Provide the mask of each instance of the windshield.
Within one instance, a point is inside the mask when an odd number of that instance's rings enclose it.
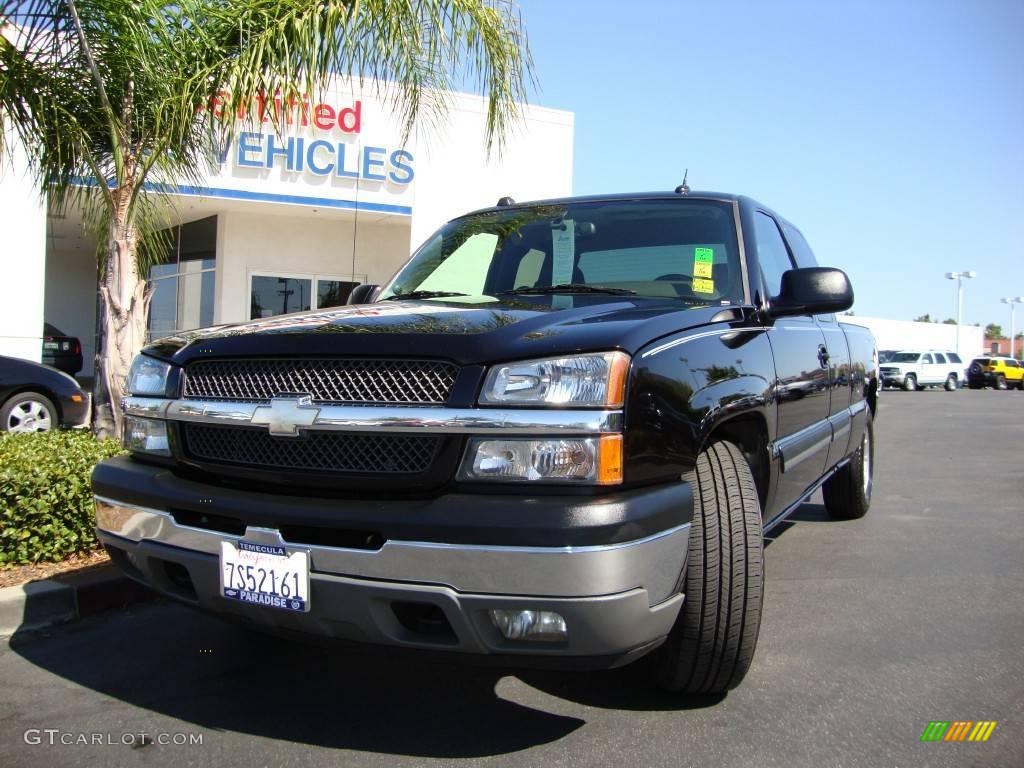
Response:
[[[887,362],[902,363],[900,362],[908,363],[917,362],[920,357],[920,353],[902,352],[893,355]]]
[[[380,295],[380,300],[403,297],[449,301],[549,293],[586,293],[653,297],[714,304],[740,303],[743,295],[732,205],[716,201],[680,199],[589,202],[515,208],[471,215],[450,222],[421,247]]]

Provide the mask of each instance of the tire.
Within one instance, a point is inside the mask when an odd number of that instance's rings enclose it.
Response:
[[[860,519],[866,514],[870,506],[873,484],[874,445],[873,434],[873,422],[871,411],[867,410],[867,421],[860,445],[848,463],[825,482],[822,489],[826,509],[832,517],[839,519]]]
[[[722,441],[711,444],[698,457],[695,469],[683,477],[693,488],[694,508],[683,587],[685,602],[678,618],[665,643],[654,653],[654,674],[658,686],[671,692],[689,694],[721,694],[739,684],[750,667],[757,641],[762,612],[764,579],[761,505],[750,468],[736,445]]]
[[[53,402],[43,395],[33,392],[22,392],[8,399],[0,409],[0,430],[17,433],[46,432],[59,426],[57,412]]]
[[[947,391],[956,391],[958,387],[958,382],[956,376],[951,374],[947,378],[944,387]]]
[[[905,376],[903,387],[904,391],[915,391],[917,388],[917,382],[916,378],[913,374],[909,374]]]
[[[994,388],[998,390],[1007,390],[1007,383],[1004,374],[997,374],[995,381]]]

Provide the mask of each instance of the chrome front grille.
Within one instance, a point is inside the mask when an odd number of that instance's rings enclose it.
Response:
[[[301,439],[273,437],[264,429],[245,428],[184,423],[181,427],[185,453],[196,460],[245,468],[368,474],[408,475],[422,473],[430,469],[444,438],[436,435],[400,435],[348,434],[332,432],[308,432]]]
[[[269,402],[272,398],[283,395],[310,395],[314,403],[409,405],[443,404],[447,402],[459,370],[457,366],[441,361],[419,360],[343,359],[232,359],[196,361],[187,366],[185,373],[184,398],[194,400],[223,400],[247,402]]]

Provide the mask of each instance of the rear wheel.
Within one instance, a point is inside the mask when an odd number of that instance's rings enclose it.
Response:
[[[848,463],[827,480],[822,488],[825,505],[831,516],[842,519],[855,519],[863,517],[869,509],[873,486],[873,423],[871,411],[868,410],[865,428],[860,445]]]
[[[917,388],[917,382],[916,377],[912,374],[908,374],[905,378],[903,388],[907,391],[915,391]]]
[[[947,391],[955,391],[957,388],[957,379],[955,375],[951,374],[947,378],[944,387]]]
[[[656,652],[654,668],[657,684],[668,691],[692,694],[720,694],[738,685],[748,671],[755,650],[761,618],[764,576],[761,508],[750,468],[737,446],[722,440],[712,444],[699,455],[695,469],[683,477],[693,488],[694,515],[690,533],[684,585],[685,603],[665,644]]]

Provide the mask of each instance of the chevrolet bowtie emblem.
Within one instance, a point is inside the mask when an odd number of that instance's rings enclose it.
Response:
[[[310,396],[305,395],[296,397],[280,397],[272,398],[269,406],[260,406],[256,408],[251,419],[251,425],[268,426],[270,434],[275,436],[292,437],[298,437],[300,427],[309,427],[313,425],[321,409],[312,406]]]

